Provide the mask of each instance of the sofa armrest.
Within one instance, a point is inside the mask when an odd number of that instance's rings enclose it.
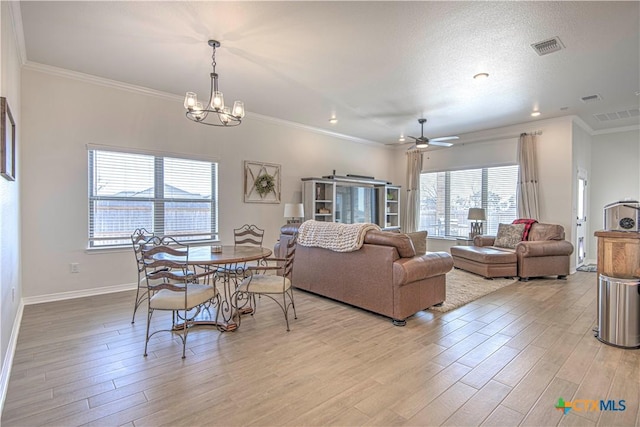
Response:
[[[474,237],[473,244],[475,246],[493,246],[495,241],[496,236],[482,235],[478,235]]]
[[[402,285],[435,276],[445,274],[453,268],[453,259],[449,253],[445,252],[429,252],[423,255],[410,258],[401,258],[395,261],[393,265],[393,277],[394,285]]]
[[[531,257],[554,256],[567,256],[572,254],[574,249],[572,244],[565,240],[548,240],[544,241],[524,241],[517,244],[515,249],[519,258]]]

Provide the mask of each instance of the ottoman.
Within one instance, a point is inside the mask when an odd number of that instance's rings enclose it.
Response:
[[[517,257],[514,250],[493,247],[491,246],[452,246],[450,250],[454,263],[454,267],[480,275],[486,278],[503,277],[513,277],[517,276]]]

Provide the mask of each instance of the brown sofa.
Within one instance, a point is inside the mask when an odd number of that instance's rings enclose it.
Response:
[[[551,224],[535,223],[531,227],[526,241],[522,241],[516,244],[514,249],[494,246],[495,236],[475,236],[473,246],[457,246],[451,247],[451,254],[454,260],[454,266],[483,276],[487,278],[502,277],[518,277],[525,282],[531,277],[536,277],[557,275],[559,279],[564,279],[570,272],[570,256],[573,252],[573,245],[565,239],[563,226]]]
[[[416,255],[413,243],[407,235],[373,230],[365,234],[363,246],[358,250],[351,252],[337,252],[327,249],[297,245],[293,269],[292,282],[294,287],[333,299],[389,317],[393,320],[394,325],[404,326],[407,318],[419,311],[444,302],[446,293],[445,274],[453,268],[453,260],[447,252],[435,252]],[[291,238],[301,224],[289,224],[281,228],[280,241],[275,245],[274,253],[280,256],[280,248],[286,246],[282,243]],[[426,232],[423,236],[426,242]]]

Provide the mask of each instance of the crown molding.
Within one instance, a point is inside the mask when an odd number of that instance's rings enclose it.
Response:
[[[592,132],[592,135],[602,135],[616,133],[631,131],[636,131],[640,130],[640,125],[630,125],[632,126],[627,126],[623,127],[607,129],[597,130]]]
[[[594,135],[594,130],[584,121],[578,116],[574,115],[571,115],[572,122],[579,126],[581,128],[590,135]]]
[[[92,75],[39,63],[28,61],[23,66],[24,69],[30,70],[98,85],[161,98],[182,103],[183,99],[181,95],[172,94],[140,86],[129,84]],[[339,133],[299,123],[247,111],[246,116],[260,121],[278,125],[302,130],[349,141],[368,145],[381,146],[378,142]]]
[[[130,84],[108,79],[101,77],[39,63],[28,61],[23,65],[24,69],[40,72],[52,75],[71,79],[83,82],[131,92],[176,101],[183,102],[183,97],[178,95],[168,93],[140,86]]]
[[[373,141],[344,134],[339,133],[323,129],[286,120],[263,115],[257,113],[247,112],[246,116],[265,122],[284,126],[303,130],[319,134],[333,137],[358,143],[380,147],[380,143]]]
[[[24,66],[27,61],[26,47],[25,42],[24,36],[23,21],[22,19],[20,1],[9,1],[9,9],[12,23],[14,30],[14,35],[20,63],[21,66]]]

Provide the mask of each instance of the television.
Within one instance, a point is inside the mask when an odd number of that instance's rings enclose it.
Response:
[[[335,221],[339,223],[351,224],[356,223],[378,223],[378,192],[375,186],[351,183],[340,183],[336,185],[335,210]]]

